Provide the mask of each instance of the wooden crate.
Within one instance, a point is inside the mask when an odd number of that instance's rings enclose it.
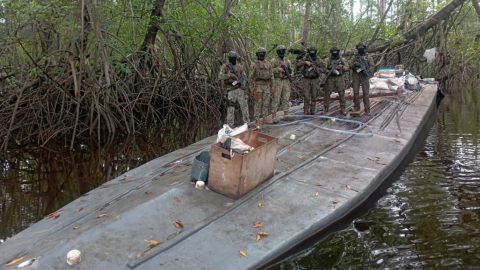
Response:
[[[220,143],[212,144],[208,183],[208,187],[212,190],[234,199],[238,199],[257,187],[260,184],[273,177],[277,150],[277,138],[253,131],[247,131],[236,136],[245,143],[255,148],[254,150],[244,155],[235,153],[230,154],[230,152],[222,148]]]

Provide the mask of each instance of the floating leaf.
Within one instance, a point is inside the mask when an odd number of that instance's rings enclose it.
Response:
[[[258,221],[256,221],[253,226],[255,228],[259,228],[263,227],[263,226],[262,222]]]
[[[317,198],[319,196],[319,192],[316,192],[315,195]]]
[[[179,204],[181,201],[178,197],[174,197],[174,198]]]
[[[261,204],[260,202],[258,205],[259,208],[262,208],[263,206],[262,202]]]
[[[77,212],[77,213],[81,211],[82,210],[84,209],[82,208],[77,209],[75,212]]]
[[[245,257],[248,257],[246,252],[242,250],[239,250],[239,253]]]
[[[143,240],[151,245],[150,246],[150,247],[154,247],[160,244],[162,242],[160,242],[153,240]]]
[[[335,204],[336,204],[340,201],[338,200],[334,200],[330,203]]]
[[[96,215],[95,219],[101,218],[107,216],[107,214],[101,214],[97,216]]]
[[[308,181],[304,180],[299,180],[299,182],[306,183]]]
[[[152,192],[148,190],[148,191],[145,192],[145,194],[150,194]]]
[[[74,230],[78,230],[80,227],[81,226],[77,226],[73,227]]]
[[[12,265],[22,260],[23,260],[24,257],[18,257],[16,258],[15,258],[11,260],[6,264],[7,266]]]
[[[256,236],[256,241],[258,242],[261,238],[261,237],[258,233]]]

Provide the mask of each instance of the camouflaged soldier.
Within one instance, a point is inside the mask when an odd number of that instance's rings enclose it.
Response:
[[[282,108],[284,112],[284,115],[288,115],[290,107],[290,103],[291,83],[289,80],[286,71],[292,79],[293,73],[290,60],[285,57],[286,49],[285,45],[279,45],[276,50],[277,56],[272,59],[271,62],[273,69],[274,78],[273,83],[275,90],[273,94],[272,105],[272,119],[274,123],[277,123],[276,115],[281,98],[282,100]]]
[[[324,114],[327,114],[329,110],[330,96],[333,91],[337,92],[339,96],[340,108],[342,115],[346,115],[345,82],[343,76],[345,72],[349,69],[348,63],[344,57],[340,57],[340,51],[338,47],[334,46],[330,51],[332,56],[326,60],[327,70],[327,76],[325,84],[324,109]]]
[[[218,76],[218,80],[223,81],[223,85],[224,85],[228,102],[227,117],[227,123],[230,127],[234,127],[234,123],[235,105],[237,101],[241,109],[242,114],[244,123],[248,123],[249,119],[249,114],[248,105],[245,94],[245,90],[244,69],[242,65],[236,63],[237,59],[237,53],[234,51],[230,51],[228,54],[228,63],[225,63],[221,66],[219,75]]]
[[[366,115],[370,115],[370,106],[369,93],[370,85],[369,80],[371,76],[367,75],[373,73],[374,68],[374,64],[373,59],[369,55],[365,53],[366,47],[363,42],[359,42],[356,46],[358,52],[354,55],[350,61],[350,68],[353,69],[352,80],[354,96],[354,110],[356,111],[360,110],[359,93],[359,89],[360,85],[362,86],[363,98],[365,113]],[[367,70],[363,70],[365,66]]]
[[[267,52],[265,48],[258,48],[257,53],[256,51],[257,60],[252,63],[251,67],[250,92],[252,93],[254,100],[254,115],[256,120],[255,125],[260,129],[260,118],[264,117],[263,118],[263,124],[271,124],[274,123],[267,118],[268,114],[268,108],[270,101],[270,93],[274,93],[275,89],[273,85],[273,77],[272,66],[270,62],[265,60]]]
[[[301,69],[304,79],[303,83],[304,105],[304,114],[306,115],[310,114],[315,115],[316,102],[318,94],[320,87],[320,74],[325,72],[325,64],[320,57],[316,57],[317,50],[315,46],[310,46],[307,50],[307,55],[305,59],[302,59],[297,62],[296,66]]]

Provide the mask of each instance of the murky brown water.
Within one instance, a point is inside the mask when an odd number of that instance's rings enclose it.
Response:
[[[386,195],[382,197],[368,214],[356,220],[348,229],[332,234],[309,249],[283,262],[280,269],[471,269],[480,269],[480,97],[479,90],[464,90],[456,95],[448,95],[442,102],[437,120],[428,137],[425,145],[414,161],[387,191]]]

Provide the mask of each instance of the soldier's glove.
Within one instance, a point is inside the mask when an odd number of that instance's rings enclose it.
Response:
[[[340,70],[344,67],[341,65],[337,65],[336,69],[339,70]]]
[[[230,79],[235,80],[237,80],[237,76],[235,74],[231,73],[230,75]]]

